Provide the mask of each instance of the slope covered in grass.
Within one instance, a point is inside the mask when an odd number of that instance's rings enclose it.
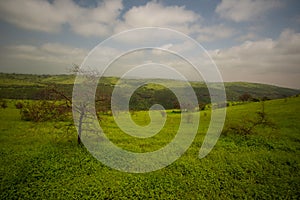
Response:
[[[19,74],[8,74],[0,73],[0,98],[19,99],[38,99],[41,92],[49,85],[55,85],[59,88],[64,88],[67,94],[71,96],[75,77],[72,75],[41,75]],[[272,99],[282,98],[300,94],[300,90],[294,89],[286,88],[263,84],[240,82],[227,82],[229,83],[224,83],[228,101],[238,101],[240,96],[246,93],[250,94],[252,97],[260,99],[265,97]],[[148,84],[143,90],[139,91],[142,92],[141,97],[152,93],[153,102],[157,98],[154,93],[158,93],[159,96],[165,92],[167,97],[169,94],[167,90],[161,85],[159,83],[167,82],[174,87],[182,87],[181,81],[175,80],[171,80],[153,79],[152,81],[158,84]],[[191,82],[191,84],[194,89],[199,101],[206,103],[210,103],[209,94],[206,85],[202,82]],[[111,91],[119,79],[115,77],[102,77],[99,81],[98,88],[109,87],[108,91]],[[134,85],[144,80],[132,79],[124,80],[122,87],[126,87],[126,85]],[[218,84],[213,88],[218,90]]]
[[[208,156],[202,159],[198,158],[199,149],[202,143],[210,118],[210,111],[201,111],[201,121],[197,136],[188,151],[179,159],[168,167],[158,171],[142,174],[133,174],[121,172],[107,167],[98,161],[83,147],[79,147],[76,143],[76,133],[73,128],[67,133],[65,129],[61,128],[65,122],[51,122],[35,123],[21,121],[18,110],[13,107],[14,101],[10,101],[8,109],[0,109],[0,151],[1,155],[0,168],[1,185],[0,190],[0,199],[80,199],[84,198],[99,199],[128,199],[165,198],[176,199],[230,199],[234,198],[279,199],[299,199],[300,193],[300,122],[300,98],[293,98],[274,100],[265,102],[265,109],[268,116],[277,126],[276,130],[259,127],[253,135],[242,136],[231,133],[220,137],[215,147]],[[167,143],[174,137],[180,114],[169,111],[165,129],[155,137],[151,138],[147,141],[135,139],[121,133],[114,123],[112,116],[103,115],[100,122],[111,140],[117,145],[132,151],[141,152],[154,150],[161,147]],[[256,112],[260,110],[262,104],[258,102],[231,107],[228,108],[226,124],[233,122],[243,123],[243,118],[254,118]],[[139,124],[148,124],[147,112],[141,111],[134,114],[133,119]]]

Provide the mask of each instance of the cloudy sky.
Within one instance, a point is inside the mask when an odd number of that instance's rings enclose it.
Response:
[[[296,0],[210,0],[163,0],[159,1],[133,0],[110,0],[104,1],[84,0],[11,0],[9,1],[0,1],[0,72],[51,74],[66,73],[68,68],[74,64],[81,64],[83,60],[91,49],[110,36],[125,30],[142,27],[164,27],[173,29],[186,34],[200,43],[208,52],[217,65],[225,81],[244,81],[265,83],[300,89],[300,1]],[[131,42],[135,42],[134,38]]]

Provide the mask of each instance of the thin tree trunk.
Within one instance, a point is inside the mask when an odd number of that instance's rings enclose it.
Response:
[[[78,127],[78,138],[77,138],[79,146],[81,143],[82,145],[81,139],[82,127],[82,123],[84,115],[84,112],[81,112],[80,115]]]

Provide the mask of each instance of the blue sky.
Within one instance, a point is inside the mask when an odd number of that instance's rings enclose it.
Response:
[[[83,0],[53,0],[49,1],[43,0],[12,0],[0,2],[0,25],[1,29],[0,46],[0,72],[51,74],[66,73],[67,68],[74,64],[80,64],[91,49],[99,43],[110,36],[125,30],[147,26],[163,27],[175,29],[188,35],[205,47],[219,68],[224,81],[245,81],[266,83],[295,88],[300,88],[300,1],[294,0],[281,1],[277,0],[218,0],[214,1],[206,0],[163,0],[159,1],[135,0],[109,0],[105,1]]]

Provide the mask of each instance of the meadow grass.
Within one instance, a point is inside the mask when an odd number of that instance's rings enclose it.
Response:
[[[300,195],[300,125],[299,120],[300,98],[290,98],[265,102],[265,109],[268,116],[276,125],[278,129],[264,128],[258,127],[252,135],[245,136],[229,133],[220,137],[214,149],[203,160],[197,157],[210,120],[210,111],[200,111],[201,120],[197,135],[191,147],[186,151],[182,157],[166,168],[153,172],[141,174],[126,173],[109,168],[98,161],[83,147],[77,145],[76,134],[74,127],[67,132],[63,126],[69,122],[48,122],[36,123],[21,121],[19,111],[14,108],[14,101],[10,101],[8,109],[0,109],[0,151],[1,155],[0,168],[1,187],[0,192],[0,199],[84,199],[88,198],[97,199],[147,199],[152,198],[159,199],[231,199],[236,198],[243,199],[247,198],[262,199],[299,199]],[[139,152],[146,152],[161,148],[173,139],[177,130],[180,114],[168,111],[165,127],[159,134],[147,139],[137,139],[123,133],[114,122],[112,116],[102,114],[100,123],[108,137],[117,145],[128,150]],[[254,118],[261,107],[261,102],[228,107],[227,112],[226,125],[233,123],[242,123],[245,118]],[[144,111],[136,112],[132,117],[137,124],[142,125],[149,123],[148,113]]]

